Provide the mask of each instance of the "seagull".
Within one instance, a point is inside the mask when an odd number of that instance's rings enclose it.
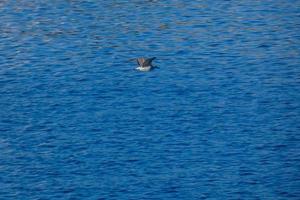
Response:
[[[152,64],[152,61],[157,57],[153,57],[151,58],[139,58],[138,57],[137,62],[139,66],[136,69],[140,71],[149,71],[155,68],[154,67]]]

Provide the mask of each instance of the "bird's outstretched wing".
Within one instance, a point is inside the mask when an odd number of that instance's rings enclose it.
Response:
[[[146,59],[143,65],[144,66],[152,66],[152,61],[157,57],[151,57],[153,58]]]
[[[137,61],[138,65],[142,67],[145,67],[152,66],[152,61],[157,57],[153,57],[151,58],[138,58]]]

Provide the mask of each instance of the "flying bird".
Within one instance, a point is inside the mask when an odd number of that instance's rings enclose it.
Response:
[[[155,58],[156,60],[156,57],[151,57],[153,58],[139,58],[138,57],[137,62],[139,66],[136,69],[140,71],[149,71],[155,68],[152,64],[152,62]]]

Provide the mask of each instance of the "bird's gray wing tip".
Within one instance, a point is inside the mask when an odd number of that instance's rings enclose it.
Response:
[[[156,57],[151,57],[153,58],[150,58],[145,61],[145,65],[147,65],[148,67],[148,65],[152,66],[152,62],[155,58],[156,60]]]

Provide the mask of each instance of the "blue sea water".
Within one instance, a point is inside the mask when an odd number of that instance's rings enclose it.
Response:
[[[296,0],[192,1],[177,0],[163,1],[134,0],[130,1],[118,0],[113,1],[65,0],[42,1],[32,0],[16,1],[2,0],[0,4],[0,193],[0,199],[99,199],[178,199],[182,200],[207,199],[300,199],[300,8],[300,1]],[[160,68],[147,73],[135,71],[136,64],[132,58],[157,56],[154,64]]]

